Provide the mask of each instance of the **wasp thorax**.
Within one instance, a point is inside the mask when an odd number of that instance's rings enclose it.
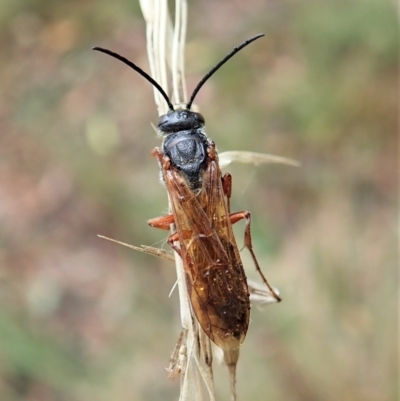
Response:
[[[194,129],[198,129],[204,127],[204,117],[199,113],[184,109],[180,109],[176,110],[170,111],[167,114],[160,116],[158,128],[162,134],[167,133],[174,133]]]

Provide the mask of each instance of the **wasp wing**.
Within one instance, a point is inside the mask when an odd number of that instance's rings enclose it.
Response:
[[[216,160],[209,158],[204,172],[202,189],[198,193],[194,193],[189,187],[180,171],[170,165],[164,172],[164,179],[170,198],[180,245],[181,255],[184,263],[188,290],[194,312],[202,328],[215,344],[224,349],[237,349],[245,338],[248,326],[250,305],[246,279],[234,237],[229,218],[229,214],[223,190],[221,173]]]

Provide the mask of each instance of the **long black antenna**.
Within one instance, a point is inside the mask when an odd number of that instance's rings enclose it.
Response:
[[[137,72],[147,80],[159,91],[166,101],[168,105],[169,110],[171,111],[175,110],[168,96],[161,86],[148,74],[135,64],[124,57],[118,54],[107,49],[102,48],[98,47],[93,47],[92,50],[96,50],[111,56],[121,61],[129,66]]]
[[[245,47],[254,41],[261,37],[265,36],[265,34],[260,34],[248,39],[240,45],[236,47],[226,56],[214,67],[208,72],[198,84],[194,90],[191,96],[189,101],[186,106],[189,111],[195,98],[201,88],[208,79],[224,64],[238,52]]]

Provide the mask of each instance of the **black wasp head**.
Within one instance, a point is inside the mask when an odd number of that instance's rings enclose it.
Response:
[[[180,109],[176,110],[171,110],[166,114],[161,116],[159,120],[158,127],[162,134],[176,133],[182,131],[197,129],[204,127],[205,120],[203,116],[199,113],[195,112],[185,109]]]

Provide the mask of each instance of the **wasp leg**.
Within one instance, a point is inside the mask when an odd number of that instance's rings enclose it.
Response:
[[[230,199],[232,191],[232,177],[230,173],[225,173],[223,177],[222,178],[222,183],[223,191],[226,196],[227,200],[228,211],[230,212]]]
[[[158,159],[161,164],[162,160],[162,159],[164,155],[162,151],[157,147],[156,147],[152,150],[151,155],[154,157],[158,158]]]
[[[256,268],[262,279],[264,283],[279,302],[282,300],[275,292],[268,282],[263,274],[259,265],[257,259],[253,250],[251,235],[251,216],[250,212],[246,211],[240,211],[242,212],[237,212],[230,214],[230,220],[232,225],[241,220],[245,218],[246,222],[244,234],[244,245],[249,251],[251,255]]]
[[[174,217],[171,213],[171,215],[168,215],[155,218],[148,220],[148,224],[152,227],[161,229],[165,230],[169,230],[172,223],[173,225],[175,221]],[[178,248],[175,244],[176,241],[179,241],[179,237],[178,233],[173,233],[168,237],[167,241],[168,243],[174,251],[178,253],[179,256],[183,256],[181,254],[180,248]]]
[[[179,241],[179,237],[178,233],[174,233],[170,235],[167,240],[168,243],[175,252],[182,258],[182,254],[180,248],[175,245],[175,242]]]
[[[169,215],[153,218],[149,220],[148,219],[148,224],[152,227],[153,227],[165,230],[169,230],[171,225],[175,223],[175,221],[174,216],[171,214]]]

